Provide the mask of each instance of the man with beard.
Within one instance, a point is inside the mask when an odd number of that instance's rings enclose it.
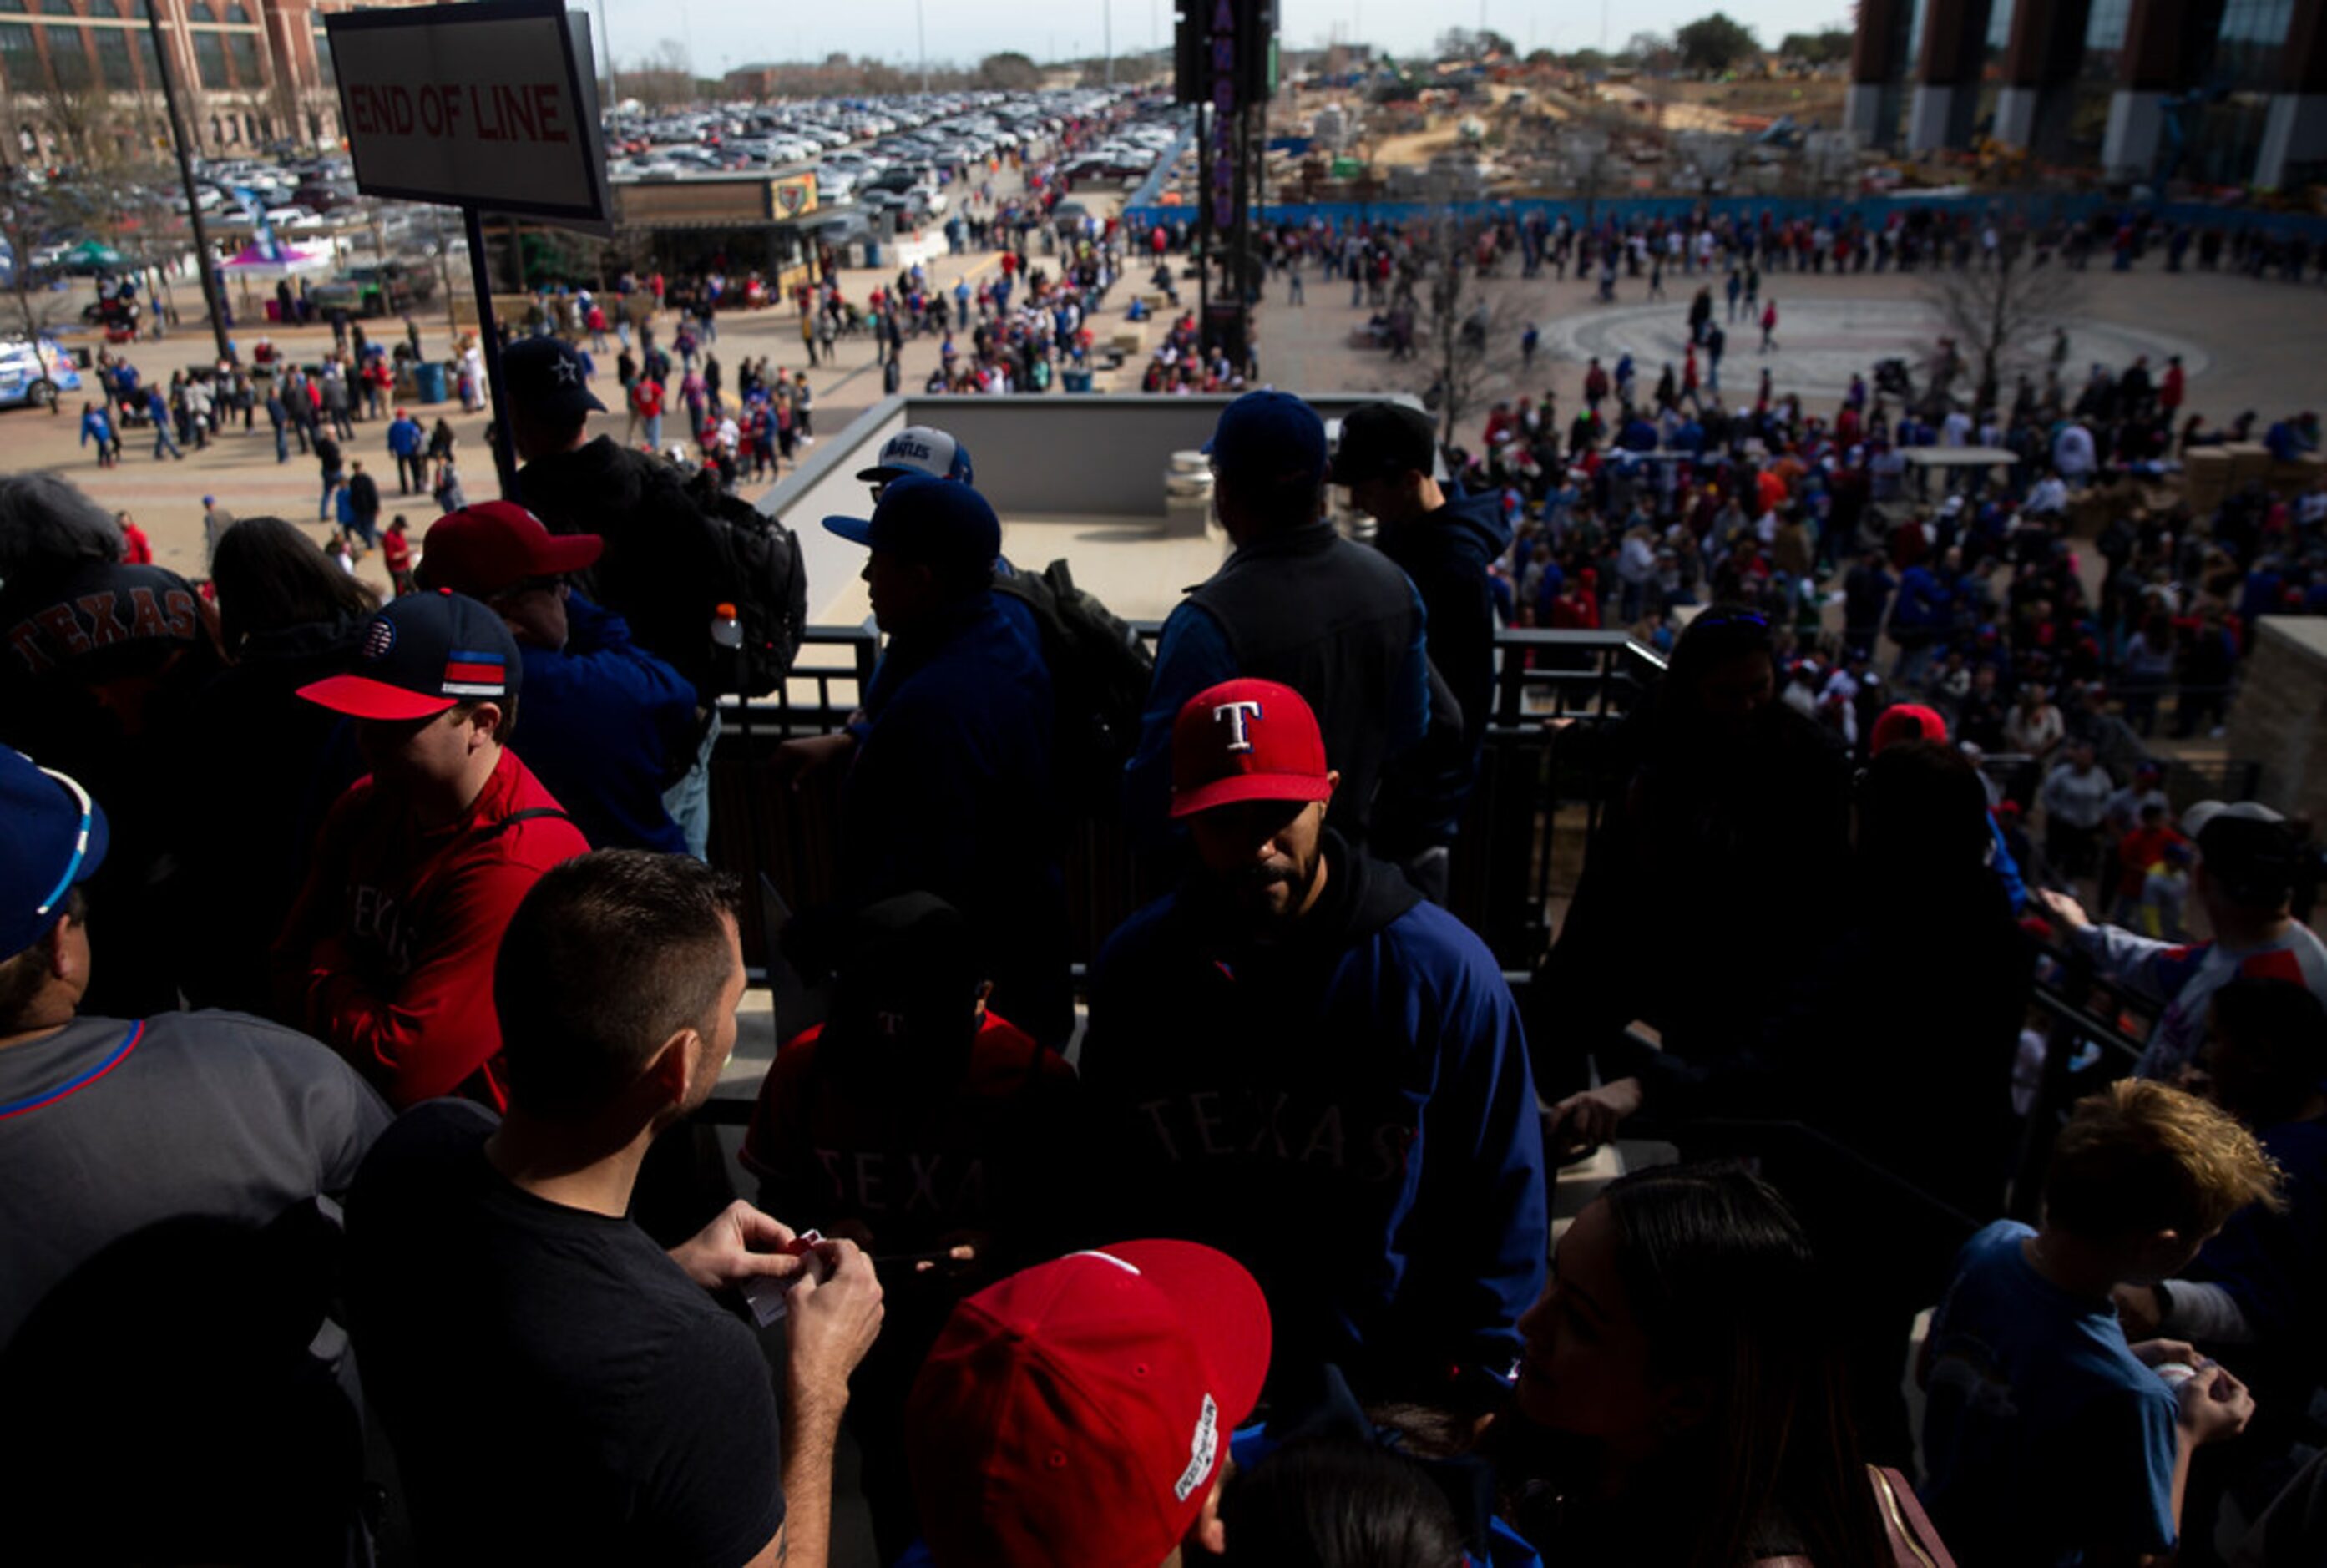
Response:
[[[1276,1373],[1295,1380],[1332,1361],[1365,1395],[1458,1403],[1507,1377],[1518,1349],[1517,1321],[1543,1281],[1546,1190],[1535,1094],[1517,1008],[1491,956],[1475,936],[1325,824],[1337,786],[1315,714],[1291,687],[1244,678],[1197,693],[1173,726],[1171,817],[1187,825],[1201,867],[1183,887],[1131,918],[1107,944],[1094,970],[1090,1026],[1079,1065],[1095,1102],[1113,1227],[1201,1241],[1235,1255],[1262,1281],[1276,1317]]]

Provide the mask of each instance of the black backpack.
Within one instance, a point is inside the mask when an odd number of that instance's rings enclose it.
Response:
[[[759,697],[778,686],[790,673],[805,633],[807,575],[799,542],[788,527],[743,498],[721,489],[716,470],[707,467],[687,479],[682,488],[688,500],[708,523],[723,563],[719,600],[736,605],[743,640],[740,655],[715,648],[711,665],[720,689],[736,695]]]
[[[1066,805],[1076,807],[1111,805],[1119,798],[1124,767],[1136,748],[1153,670],[1153,655],[1135,630],[1091,594],[1075,586],[1068,562],[1061,558],[1041,572],[997,572],[994,588],[1029,605],[1042,633],[1045,657],[1052,680],[1055,709],[1054,771]]]

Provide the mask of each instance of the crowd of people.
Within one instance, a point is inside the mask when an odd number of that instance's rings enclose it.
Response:
[[[885,650],[844,725],[784,738],[751,774],[778,801],[833,790],[832,898],[783,929],[780,958],[820,999],[758,1086],[742,1169],[697,1159],[698,1112],[731,1068],[746,979],[735,844],[710,866],[710,761],[735,669],[732,562],[680,471],[602,428],[583,348],[542,333],[504,357],[518,494],[436,516],[385,603],[282,518],[221,519],[206,585],[128,555],[118,522],[54,475],[0,479],[0,1395],[12,1413],[0,1483],[38,1557],[361,1561],[381,1485],[425,1561],[826,1562],[846,1438],[881,1563],[1812,1563],[2208,1561],[2235,1519],[2254,1563],[2315,1557],[2327,1471],[2305,1446],[2327,1289],[2327,950],[2294,912],[2308,884],[2299,833],[2259,805],[2173,806],[2138,777],[2125,802],[2065,717],[2016,716],[2046,844],[2028,844],[1974,760],[1995,687],[2086,679],[2082,735],[2122,722],[2089,692],[2114,656],[2036,472],[1870,533],[1881,404],[1643,405],[1612,378],[1566,435],[1543,408],[1498,409],[1475,455],[1400,402],[1324,421],[1283,391],[1231,400],[1207,446],[1229,556],[1166,621],[1120,744],[1089,723],[1093,672],[999,559],[1001,527],[960,440],[915,425],[863,474],[873,505],[823,525],[857,546]],[[1572,737],[1605,806],[1572,907],[1523,993],[1446,900],[1495,705],[1498,624],[1625,621],[1669,648],[1669,668],[1629,714]],[[2042,951],[2027,919],[2161,1013],[2133,1075],[2037,1056],[2091,1091],[2059,1125],[2015,1097]],[[2316,564],[2320,524],[2244,498],[2253,524],[2169,515],[2118,569],[2206,625],[2255,613],[2177,597],[2190,536],[2285,596]],[[2071,892],[2115,811],[2184,875],[2189,944],[2094,919]],[[1086,811],[1113,817],[1168,891],[1091,942],[1079,997],[1066,829]],[[1685,1157],[1612,1183],[1552,1241],[1560,1162],[1649,1132]],[[1046,297],[1032,275],[977,313],[984,364]],[[1920,1433],[1902,1396],[1917,1311],[1931,1304]],[[1849,581],[1838,633],[1815,614],[1821,567]],[[2008,1184],[2025,1139],[2052,1145],[2037,1192]],[[1375,526],[1360,544],[1329,516],[1336,491]],[[1740,1122],[1791,1130],[1730,1162]],[[2051,454],[2077,415],[2032,408]]]

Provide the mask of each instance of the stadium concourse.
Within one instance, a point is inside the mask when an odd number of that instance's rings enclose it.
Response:
[[[282,462],[265,426],[57,474],[70,417],[13,416],[0,495],[0,1493],[36,1561],[680,1561],[708,1563],[1678,1563],[1713,1568],[2316,1561],[2327,1470],[2311,1410],[2327,1365],[2327,950],[2311,928],[2322,845],[2223,744],[2266,630],[2327,615],[2327,489],[2302,394],[2318,344],[2311,285],[2150,270],[2086,276],[2061,350],[1986,399],[1885,397],[1882,359],[1931,360],[1915,279],[1756,270],[1761,315],[1687,313],[1701,276],[1500,279],[1533,362],[1453,420],[1368,392],[1432,392],[1426,364],[1353,347],[1353,331],[1412,291],[1412,236],[1368,235],[1385,301],[1322,269],[1273,277],[1258,367],[1203,400],[976,397],[1042,386],[1139,292],[1138,238],[1094,231],[912,276],[843,273],[810,299],[624,343],[700,403],[708,354],[797,453],[774,509],[814,546],[797,553],[706,466],[643,453],[612,381],[597,331],[512,341],[502,402],[525,503],[496,499],[472,417],[453,430],[469,495],[379,537],[424,421],[339,420],[339,446]],[[1182,531],[1159,628],[1134,630],[1006,550],[1012,512],[1108,494],[1075,548],[1154,551],[1109,456],[1167,519],[1163,460],[1201,443],[1210,510]],[[860,303],[881,323],[799,386],[790,345]],[[2198,410],[2263,453],[2217,494]],[[1731,396],[1675,377],[1729,320]],[[1921,488],[1908,467],[1949,450],[1989,453]],[[872,630],[799,623],[861,602]],[[157,1313],[153,1281],[201,1281]]]

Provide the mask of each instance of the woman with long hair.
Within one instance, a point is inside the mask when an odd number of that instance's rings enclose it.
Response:
[[[347,720],[297,697],[298,688],[350,667],[378,594],[342,570],[304,530],[278,518],[256,516],[235,522],[220,537],[213,565],[222,640],[232,663],[201,693],[195,733],[232,740],[213,749],[186,778],[181,852],[200,910],[184,923],[191,960],[182,985],[195,1004],[264,1013],[272,1005],[267,952],[291,907],[322,816],[360,770]]]
[[[1516,1395],[1519,1423],[1496,1438],[1509,1483],[1522,1481],[1519,1528],[1549,1562],[1588,1563],[1601,1568],[1743,1568],[1765,1558],[1800,1555],[1819,1568],[1888,1568],[1892,1559],[1870,1473],[1861,1460],[1824,1303],[1828,1298],[1802,1231],[1777,1193],[1739,1166],[1654,1167],[1615,1181],[1577,1218],[1558,1246],[1546,1293],[1521,1320],[1525,1348]]]

